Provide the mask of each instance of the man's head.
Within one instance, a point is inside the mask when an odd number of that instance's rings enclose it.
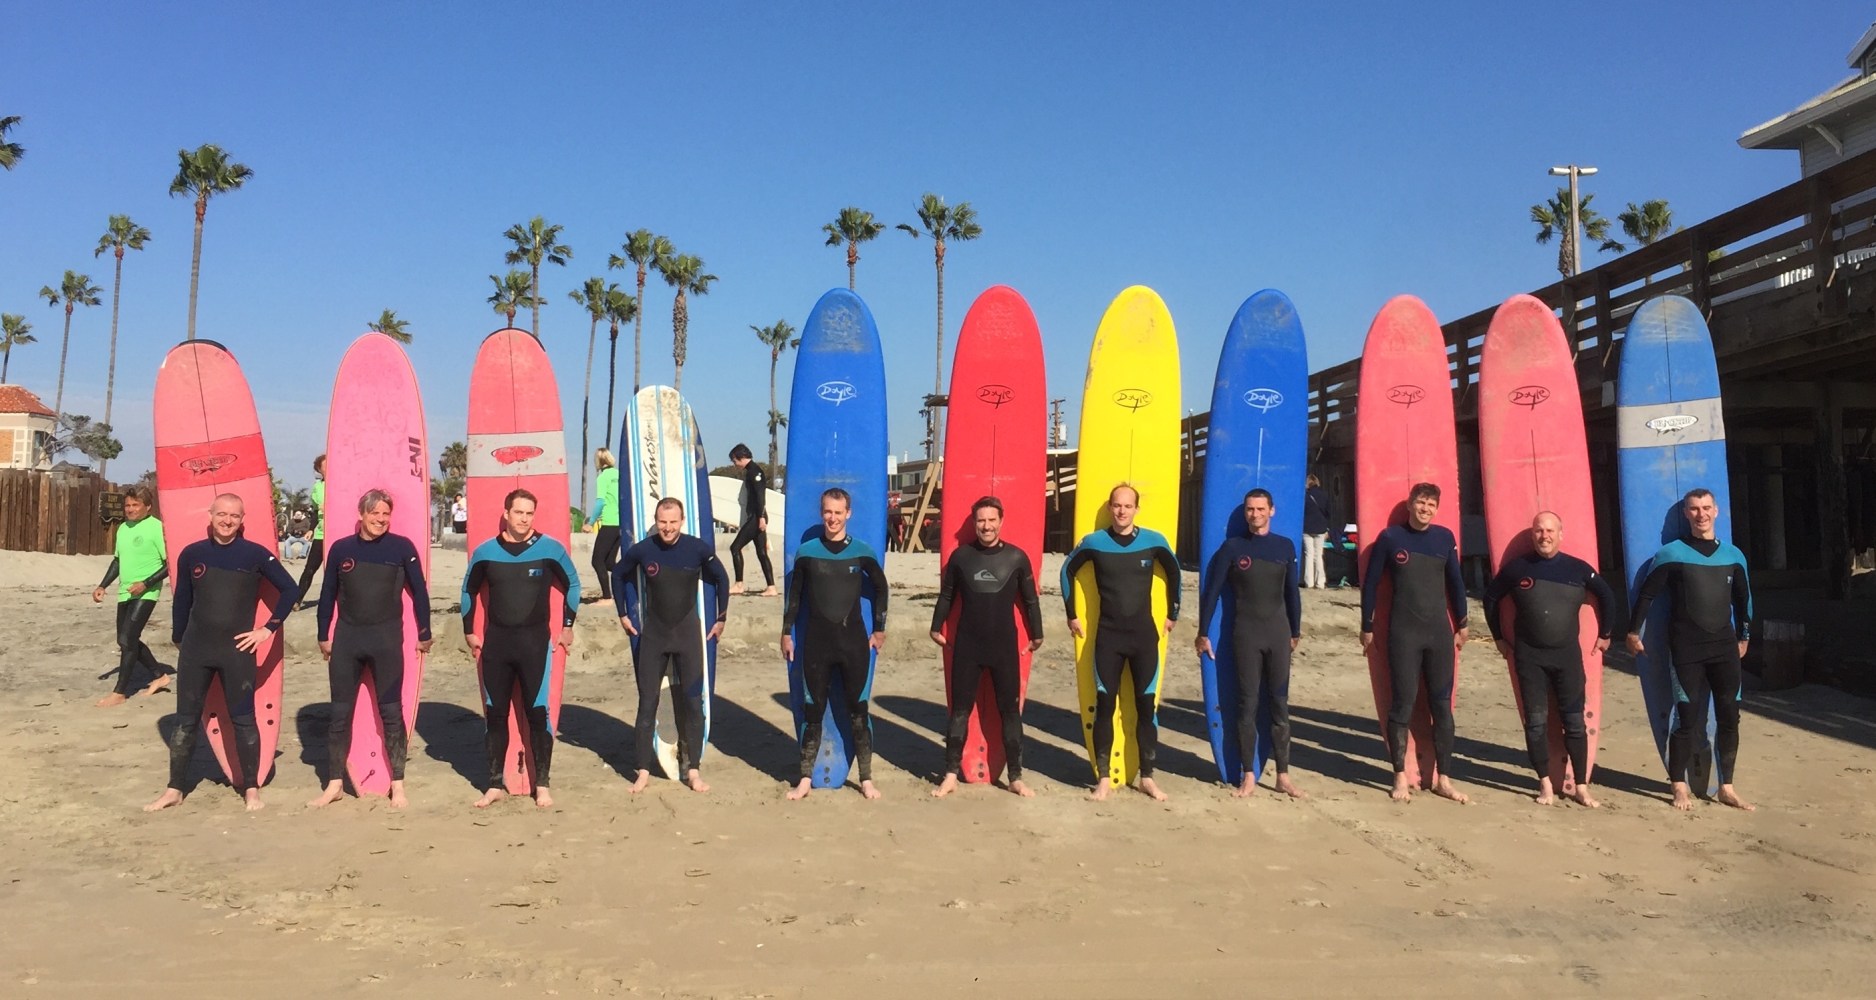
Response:
[[[846,526],[851,513],[851,496],[845,489],[834,487],[823,492],[821,496],[821,518],[824,529],[824,538],[833,541],[838,541],[846,537]]]
[[[125,492],[123,507],[126,520],[133,523],[148,515],[154,506],[154,492],[149,486],[139,483],[128,488]]]
[[[360,520],[360,536],[367,540],[375,539],[385,534],[389,528],[394,504],[391,496],[385,491],[373,488],[361,496],[358,505]]]
[[[233,493],[224,493],[215,497],[210,508],[210,532],[212,537],[222,543],[230,542],[241,534],[244,522],[245,510],[244,500],[238,495]]]
[[[1247,526],[1252,534],[1264,534],[1268,532],[1271,518],[1275,511],[1273,495],[1265,489],[1255,488],[1246,493],[1243,503],[1243,512]]]
[[[327,455],[322,453],[313,460],[313,469],[315,473],[323,478],[326,467]]]
[[[654,526],[660,540],[668,545],[676,541],[684,528],[685,512],[682,502],[675,498],[664,498],[657,505],[654,515]]]
[[[739,469],[745,467],[753,458],[753,454],[750,448],[744,443],[738,443],[730,450],[730,458],[733,465]]]
[[[1107,505],[1113,528],[1124,532],[1131,531],[1141,502],[1138,490],[1130,484],[1122,483],[1113,488],[1110,492]]]
[[[1682,511],[1693,537],[1701,539],[1715,538],[1716,522],[1719,511],[1716,500],[1711,491],[1704,488],[1696,488],[1685,493],[1682,503]]]
[[[1408,497],[1408,518],[1410,526],[1419,530],[1423,530],[1432,524],[1440,506],[1441,498],[1441,490],[1436,484],[1422,482],[1413,486]]]
[[[1557,554],[1560,550],[1563,528],[1560,517],[1553,512],[1543,510],[1534,517],[1531,528],[1531,536],[1534,548],[1539,555],[1547,559]]]
[[[976,501],[972,510],[972,520],[977,542],[986,547],[992,547],[999,544],[1004,511],[1000,500],[993,496],[984,496]]]
[[[511,538],[519,540],[530,537],[533,533],[532,524],[536,513],[537,499],[532,493],[524,489],[515,489],[504,497],[503,529]]]

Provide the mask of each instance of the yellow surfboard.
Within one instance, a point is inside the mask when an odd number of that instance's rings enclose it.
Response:
[[[1179,353],[1172,317],[1159,295],[1145,286],[1131,286],[1115,297],[1100,322],[1090,353],[1081,411],[1074,525],[1076,540],[1110,525],[1106,499],[1114,486],[1127,482],[1141,494],[1136,524],[1160,532],[1177,550],[1181,479],[1181,387]],[[1096,685],[1092,660],[1100,609],[1092,567],[1085,566],[1077,573],[1077,615],[1085,634],[1074,642],[1085,743],[1095,775],[1115,774],[1115,784],[1134,782],[1139,768],[1132,676],[1123,674],[1112,760],[1105,768],[1093,759]],[[1156,568],[1152,600],[1154,621],[1164,623],[1169,588],[1181,585]],[[1164,665],[1168,646],[1163,630],[1159,642],[1160,661]]]

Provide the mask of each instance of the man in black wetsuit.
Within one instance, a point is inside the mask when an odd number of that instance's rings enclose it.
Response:
[[[1556,801],[1549,769],[1549,710],[1554,703],[1562,723],[1563,739],[1576,782],[1570,798],[1587,808],[1599,808],[1599,802],[1590,795],[1585,697],[1586,678],[1579,636],[1580,609],[1587,599],[1594,602],[1598,629],[1595,651],[1607,650],[1613,630],[1614,592],[1586,561],[1561,552],[1563,527],[1557,514],[1547,511],[1535,515],[1531,530],[1534,551],[1507,560],[1485,595],[1485,619],[1499,651],[1513,667],[1518,681],[1529,761],[1539,777],[1537,803],[1548,806]],[[1508,630],[1502,613],[1508,603],[1516,613]]]
[[[1076,574],[1084,564],[1093,568],[1100,605],[1092,653],[1096,692],[1092,735],[1097,773],[1092,796],[1096,801],[1108,798],[1115,775],[1109,773],[1122,669],[1130,667],[1136,711],[1140,791],[1159,802],[1167,797],[1152,778],[1157,750],[1157,695],[1163,667],[1160,656],[1161,624],[1153,619],[1152,588],[1156,570],[1165,575],[1168,614],[1162,628],[1169,634],[1178,616],[1182,575],[1174,551],[1164,535],[1134,523],[1141,500],[1135,487],[1124,483],[1111,489],[1107,504],[1111,525],[1085,536],[1063,562],[1060,581],[1071,634],[1078,638],[1085,634],[1076,609]]]
[[[1038,592],[1028,554],[1000,539],[1004,510],[998,498],[985,496],[971,510],[976,540],[955,550],[943,570],[930,635],[939,646],[947,645],[942,629],[955,603],[959,611],[951,658],[951,704],[946,740],[946,772],[932,796],[942,797],[956,790],[970,716],[975,707],[983,673],[989,673],[999,716],[1010,791],[1025,798],[1034,795],[1022,780],[1021,674],[1015,611],[1021,609],[1030,653],[1042,645],[1042,622]]]
[[[635,730],[637,775],[630,789],[635,794],[649,786],[661,685],[671,678],[679,771],[687,787],[698,793],[710,790],[699,774],[704,731],[703,701],[706,682],[706,642],[716,640],[724,630],[729,602],[727,575],[712,548],[699,537],[682,533],[686,514],[680,500],[665,497],[654,512],[655,534],[627,548],[613,570],[612,590],[621,626],[632,640],[639,699]],[[707,635],[699,621],[700,588],[706,582],[715,587],[715,603]]]
[[[1289,778],[1291,740],[1288,694],[1292,654],[1300,640],[1301,603],[1295,542],[1269,531],[1275,508],[1272,495],[1260,487],[1245,494],[1243,510],[1249,536],[1226,538],[1206,569],[1201,588],[1200,629],[1194,646],[1201,655],[1215,655],[1207,631],[1224,591],[1230,589],[1233,601],[1229,611],[1232,651],[1239,687],[1236,732],[1245,771],[1234,797],[1252,797],[1259,775],[1250,768],[1257,736],[1256,724],[1262,688],[1268,688],[1277,790],[1297,799],[1306,797]]]
[[[872,757],[869,706],[873,674],[871,655],[884,645],[889,588],[877,554],[864,542],[846,534],[852,500],[843,488],[826,489],[821,498],[822,535],[800,545],[789,580],[780,641],[782,656],[791,663],[800,657],[805,691],[801,737],[801,779],[786,797],[795,801],[809,794],[833,677],[838,671],[847,705],[834,707],[849,713],[861,792],[868,800],[881,797],[871,778]],[[806,607],[799,649],[792,633]],[[862,597],[871,600],[871,625],[862,616]]]
[[[1362,571],[1362,649],[1369,652],[1375,643],[1374,625],[1381,579],[1384,572],[1392,585],[1386,653],[1391,683],[1391,701],[1386,726],[1387,744],[1395,774],[1390,799],[1407,802],[1413,794],[1405,772],[1409,729],[1415,702],[1423,684],[1433,721],[1436,776],[1433,792],[1463,805],[1468,798],[1454,788],[1448,776],[1454,737],[1453,703],[1457,654],[1468,639],[1468,610],[1456,539],[1449,529],[1433,523],[1440,504],[1439,486],[1420,482],[1409,491],[1407,522],[1384,529],[1372,545],[1369,561]]]
[[[777,596],[772,566],[767,547],[766,493],[769,487],[769,476],[760,464],[754,463],[752,453],[746,444],[739,443],[731,449],[732,464],[742,472],[741,517],[738,530],[730,546],[734,581],[728,593],[734,595],[744,594],[743,582],[744,566],[743,548],[753,543],[756,557],[765,579],[765,587],[760,596]]]
[[[579,600],[579,576],[563,544],[533,530],[537,499],[524,488],[506,494],[501,531],[472,552],[460,600],[466,644],[478,658],[485,704],[489,774],[485,794],[473,804],[481,809],[505,797],[504,771],[509,750],[509,716],[515,685],[519,683],[525,703],[536,805],[546,809],[553,804],[549,783],[554,737],[550,727],[548,704],[553,643],[570,650]],[[550,591],[556,587],[565,590],[559,638],[550,640]],[[481,635],[476,632],[475,608],[486,586],[486,618]]]
[[[412,540],[389,531],[394,503],[388,493],[373,489],[358,500],[359,523],[355,534],[338,539],[331,547],[317,608],[317,636],[321,653],[328,662],[330,694],[327,782],[322,794],[307,804],[319,808],[341,799],[351,742],[355,700],[366,669],[371,671],[384,738],[385,760],[391,780],[389,800],[393,808],[403,809],[408,803],[403,782],[409,739],[403,707],[405,664],[402,594],[410,593],[420,654],[428,652],[432,644],[428,588],[419,554]],[[335,639],[333,631],[335,609],[340,627]]]
[[[299,596],[292,577],[264,547],[243,537],[244,500],[233,493],[218,495],[211,505],[208,537],[186,546],[177,558],[173,606],[173,638],[179,649],[177,664],[177,724],[169,740],[170,759],[168,788],[144,810],[155,811],[181,804],[200,727],[202,711],[212,677],[219,673],[236,743],[246,807],[250,812],[263,808],[258,786],[260,737],[254,707],[258,654],[271,642]],[[277,590],[270,619],[259,628],[253,625],[263,579]]]
[[[1626,641],[1631,653],[1646,652],[1639,630],[1655,600],[1665,595],[1672,605],[1668,641],[1674,663],[1676,723],[1668,741],[1668,766],[1675,809],[1692,810],[1695,801],[1688,774],[1698,737],[1705,732],[1710,703],[1717,722],[1716,753],[1720,784],[1717,800],[1749,812],[1756,807],[1740,798],[1733,787],[1738,745],[1742,681],[1740,663],[1749,645],[1752,603],[1745,555],[1731,544],[1718,541],[1715,528],[1718,509],[1711,491],[1696,488],[1685,495],[1682,508],[1690,536],[1670,542],[1655,553],[1652,570],[1640,587]]]

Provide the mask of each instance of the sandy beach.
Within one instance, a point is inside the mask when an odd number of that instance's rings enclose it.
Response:
[[[706,796],[661,780],[636,798],[626,791],[635,703],[624,637],[608,610],[588,605],[569,666],[551,811],[513,799],[485,812],[470,809],[484,752],[473,670],[454,613],[464,556],[438,548],[433,563],[437,634],[410,756],[410,810],[354,799],[313,813],[328,707],[310,611],[288,621],[285,731],[264,812],[248,815],[199,749],[200,785],[179,810],[142,813],[164,782],[168,693],[94,709],[115,659],[110,608],[88,598],[107,558],[0,554],[0,758],[8,762],[0,831],[6,864],[0,899],[11,919],[0,950],[0,992],[13,997],[221,997],[267,990],[308,997],[546,996],[745,997],[1006,996],[1114,998],[1340,994],[1582,996],[1866,995],[1876,911],[1876,706],[1823,686],[1747,695],[1738,786],[1759,812],[1704,805],[1688,816],[1671,811],[1634,679],[1611,661],[1597,781],[1604,809],[1534,806],[1505,668],[1486,641],[1474,641],[1462,664],[1456,779],[1474,800],[1464,808],[1423,794],[1409,805],[1390,804],[1352,590],[1306,591],[1305,636],[1294,667],[1295,777],[1312,798],[1233,800],[1216,780],[1204,736],[1190,621],[1176,630],[1161,714],[1163,805],[1130,792],[1094,805],[1074,707],[1070,645],[1048,577],[1048,636],[1030,686],[1028,763],[1035,799],[975,785],[942,802],[927,795],[942,763],[940,661],[926,635],[937,572],[934,556],[891,556],[894,602],[876,696],[879,803],[847,790],[782,801],[797,760],[777,653],[778,599],[737,598],[723,644]],[[166,598],[147,637],[170,664]]]

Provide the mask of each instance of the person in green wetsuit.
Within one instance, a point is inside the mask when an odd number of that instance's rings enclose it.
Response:
[[[609,448],[601,447],[594,452],[594,462],[597,469],[595,507],[588,517],[588,530],[596,533],[591,562],[599,582],[599,595],[591,600],[612,600],[612,571],[618,560],[620,548],[619,474],[614,457]]]
[[[96,702],[97,707],[108,707],[124,703],[135,689],[135,668],[140,664],[153,676],[141,693],[151,695],[169,685],[173,671],[159,663],[141,636],[161,594],[161,583],[168,576],[167,556],[161,520],[153,516],[154,494],[151,488],[140,483],[127,490],[123,503],[125,520],[116,533],[114,557],[91,599],[102,604],[108,586],[119,581],[116,622],[116,639],[120,653],[115,691]]]
[[[301,595],[312,593],[308,587],[323,562],[325,547],[324,543],[326,522],[325,485],[324,479],[327,456],[322,452],[313,462],[313,468],[318,478],[311,488],[310,495],[314,507],[313,518],[312,543],[298,584]],[[317,601],[309,600],[298,605],[301,610],[313,605]]]

